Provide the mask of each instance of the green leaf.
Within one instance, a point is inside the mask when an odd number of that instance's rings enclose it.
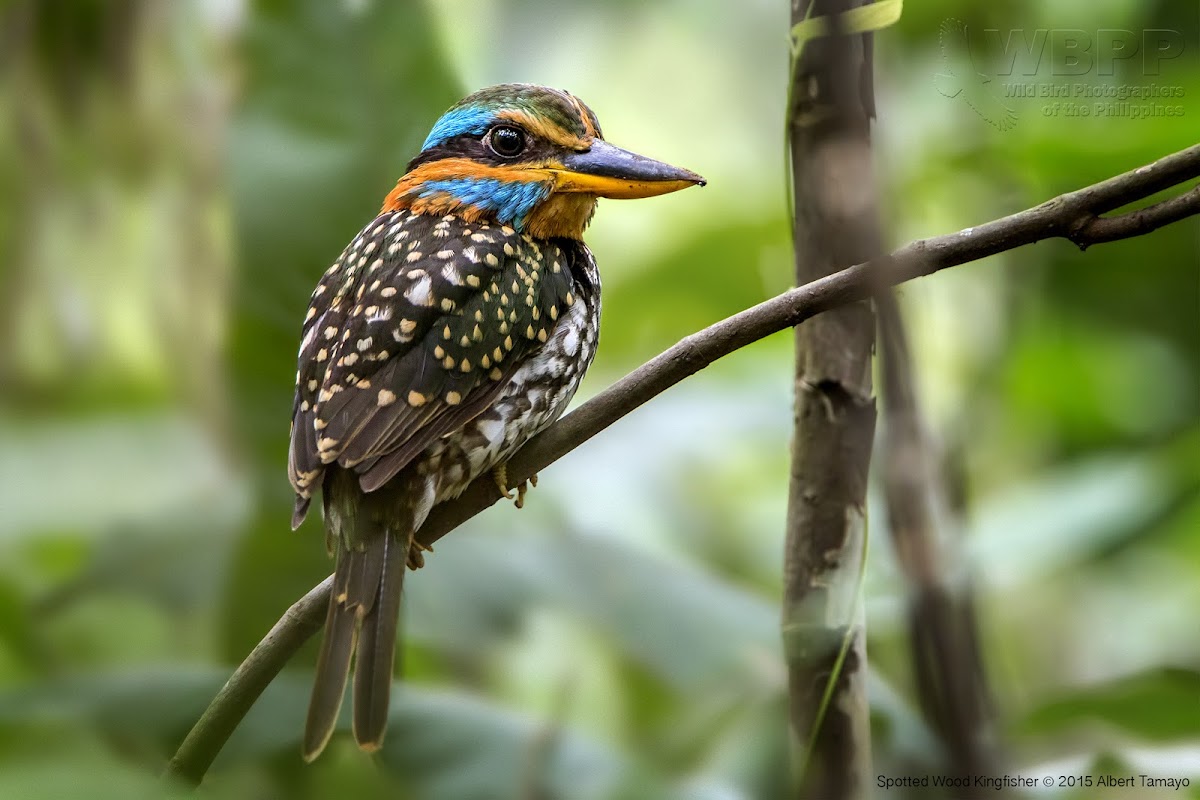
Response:
[[[697,569],[668,562],[609,539],[585,535],[558,536],[538,545],[538,563],[530,576],[548,593],[549,600],[576,613],[610,637],[627,656],[649,668],[678,689],[687,691],[723,678],[742,680],[768,665],[778,664],[780,647],[777,609],[762,599],[732,587]]]
[[[630,776],[631,765],[604,746],[577,733],[521,713],[497,707],[480,698],[400,683],[394,688],[388,735],[381,753],[383,763],[424,798],[519,797],[533,784],[549,790],[554,797],[607,798]],[[109,736],[118,736],[127,741],[148,740],[170,749],[176,745],[226,678],[224,670],[206,669],[169,669],[81,677],[37,684],[0,694],[0,727],[18,727],[86,724]],[[299,763],[299,745],[311,683],[311,674],[284,674],[271,684],[224,748],[215,767],[220,770],[268,756],[285,755]],[[338,735],[330,750],[353,747],[347,736]],[[1,797],[23,797],[27,795],[0,793]],[[343,731],[350,717],[343,713]]]
[[[986,566],[982,573],[987,582],[1002,586],[1031,580],[1086,560],[1137,531],[1165,503],[1164,483],[1154,460],[1138,457],[1103,457],[1068,466],[1056,472],[1043,472],[1027,483],[989,497],[968,534],[968,550],[974,562]]]
[[[0,436],[0,540],[34,536],[51,531],[67,531],[100,536],[119,528],[139,527],[175,531],[185,527],[178,521],[202,516],[206,524],[228,527],[244,512],[246,497],[229,473],[228,465],[200,425],[180,415],[161,414],[150,416],[108,416],[80,421],[59,420],[49,424],[4,425]]]
[[[9,726],[89,724],[107,733],[144,739],[166,740],[187,731],[224,680],[216,669],[164,669],[130,670],[119,673],[97,674],[24,685],[0,695],[0,725]]]
[[[595,798],[608,797],[621,780],[625,766],[616,755],[572,732],[556,730],[554,725],[517,713],[502,710],[466,695],[426,691],[400,686],[395,696],[388,735],[382,753],[385,764],[412,781],[420,796],[454,798],[469,797],[529,797],[531,788],[540,787],[552,797]]]
[[[1173,668],[1154,669],[1079,689],[1068,690],[1028,713],[1014,728],[1021,735],[1061,735],[1072,730],[1100,723],[1118,728],[1136,737],[1155,742],[1190,740],[1200,737],[1200,671]]]
[[[0,797],[25,800],[160,800],[171,797],[187,797],[191,794],[183,789],[173,789],[165,784],[156,775],[132,769],[112,759],[73,755],[66,760],[57,758],[0,765]]]

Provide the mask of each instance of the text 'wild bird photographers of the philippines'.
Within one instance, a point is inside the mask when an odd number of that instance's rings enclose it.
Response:
[[[1195,89],[1171,78],[1184,73],[1186,61],[1200,57],[1200,34],[1197,25],[1136,30],[1100,27],[1089,30],[1074,28],[975,28],[958,19],[943,20],[939,30],[941,65],[933,81],[938,92],[972,109],[984,121],[1002,131],[1013,129],[1021,119],[1036,115],[1051,118],[1092,118],[1116,121],[1132,121],[1154,119],[1175,120],[1200,111],[1195,105]]]

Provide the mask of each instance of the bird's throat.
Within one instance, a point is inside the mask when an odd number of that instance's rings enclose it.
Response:
[[[525,233],[536,239],[566,238],[581,240],[584,231],[594,215],[598,201],[594,195],[578,193],[555,193],[537,206],[528,217],[525,227]]]

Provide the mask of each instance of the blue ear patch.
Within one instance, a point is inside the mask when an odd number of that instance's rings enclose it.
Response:
[[[534,182],[508,182],[492,179],[455,178],[425,182],[420,188],[420,198],[426,198],[439,193],[449,194],[463,204],[480,208],[490,212],[499,223],[510,225],[519,231],[523,229],[528,216],[537,205],[549,195],[550,187],[544,183]]]
[[[457,136],[465,134],[480,135],[486,131],[492,121],[493,109],[477,106],[467,106],[453,109],[442,116],[436,123],[422,146],[422,150],[429,149]]]

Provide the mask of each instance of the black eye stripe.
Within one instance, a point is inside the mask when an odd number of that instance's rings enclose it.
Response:
[[[424,164],[447,158],[466,158],[486,164],[505,164],[512,161],[513,157],[499,155],[487,142],[488,136],[485,132],[483,136],[476,134],[462,134],[420,153],[409,162],[406,171],[410,171]],[[530,160],[554,157],[560,149],[551,143],[525,134],[525,147],[519,158]]]

